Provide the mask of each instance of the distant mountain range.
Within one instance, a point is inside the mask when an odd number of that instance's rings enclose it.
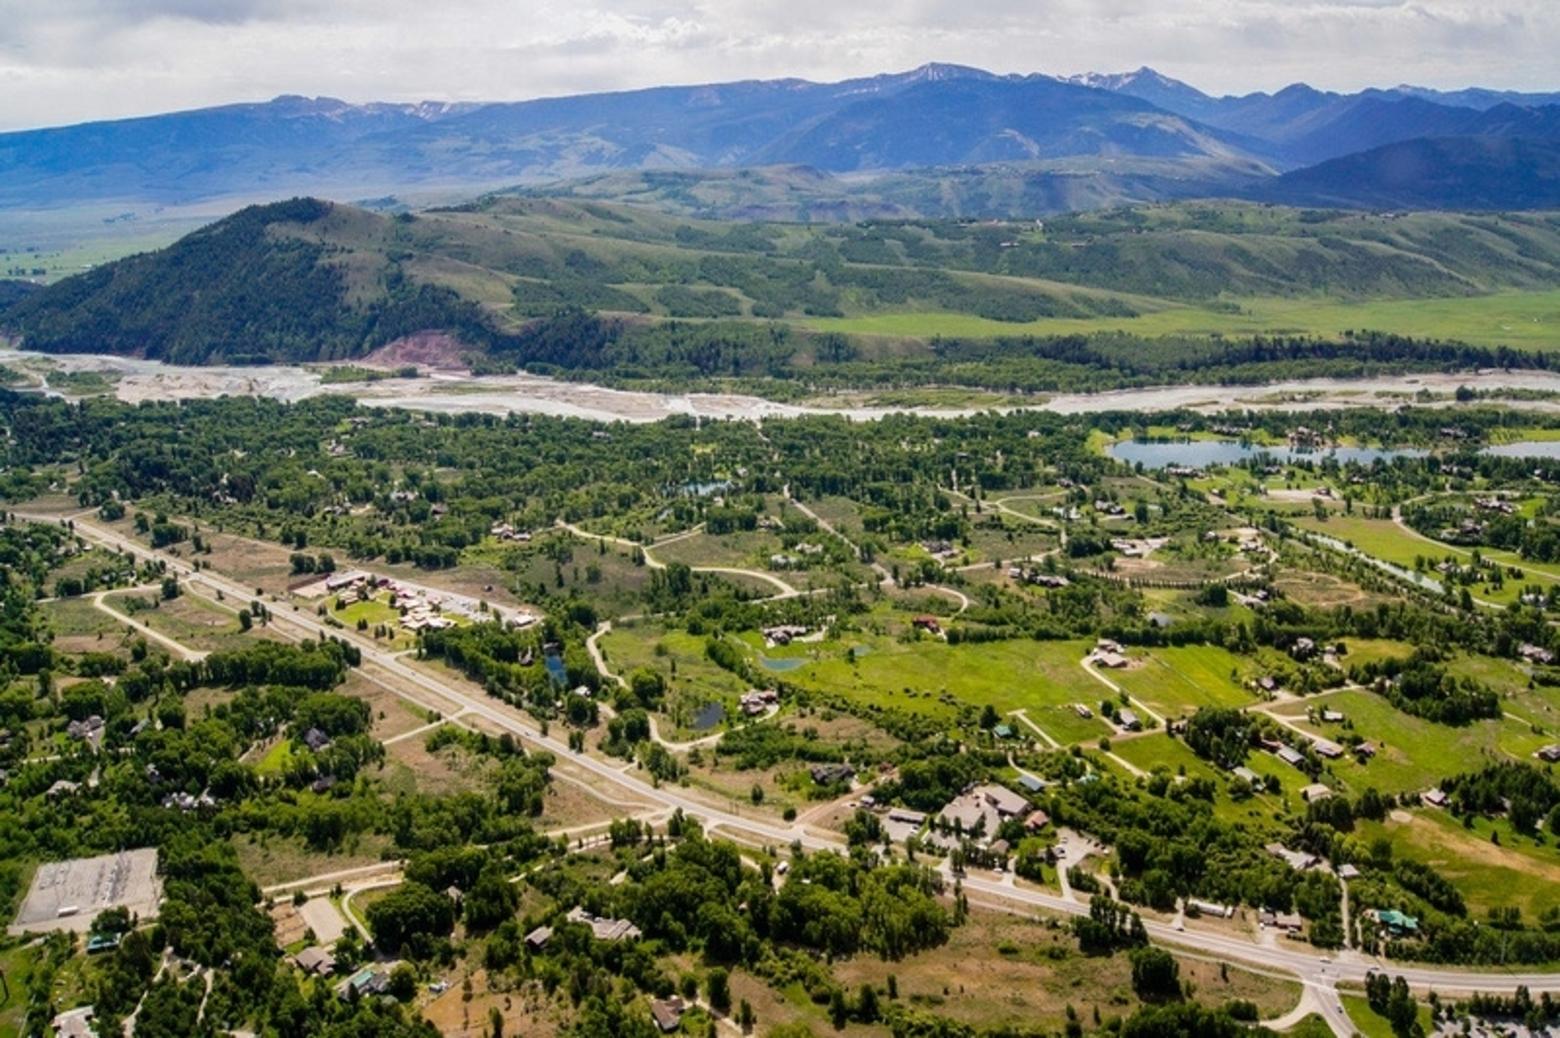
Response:
[[[848,178],[1000,167],[1005,184],[1028,169],[1051,179],[1044,188],[1006,192],[1047,213],[1046,198],[1063,205],[1222,195],[1362,207],[1546,207],[1560,204],[1549,156],[1560,137],[1560,94],[1517,94],[1473,88],[1449,93],[1406,87],[1342,94],[1296,85],[1274,93],[1217,98],[1149,69],[1114,75],[999,75],[959,66],[931,64],[905,73],[821,84],[792,79],[662,88],[510,103],[392,105],[294,97],[127,120],[0,134],[0,208],[31,210],[87,205],[185,205],[213,200],[260,200],[301,193],[356,199],[436,188],[482,190],[638,171],[716,171],[758,167],[799,167]],[[1120,171],[1154,163],[1154,176]],[[1054,184],[1058,163],[1073,180]]]

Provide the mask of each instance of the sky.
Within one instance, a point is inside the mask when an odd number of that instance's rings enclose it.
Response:
[[[1147,64],[1214,94],[1272,90],[1297,81],[1339,90],[1404,83],[1444,88],[1480,85],[1511,89],[1560,90],[1560,0],[865,0],[329,0],[0,0],[0,129],[52,125],[296,94],[333,96],[351,101],[506,100],[667,84],[794,76],[823,81],[908,69],[929,61],[962,63],[1002,72],[1122,71]]]

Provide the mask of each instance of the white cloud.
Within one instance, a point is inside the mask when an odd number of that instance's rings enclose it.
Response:
[[[790,76],[831,79],[909,68],[926,61],[952,61],[1005,71],[1109,71],[1149,64],[1215,93],[1274,88],[1299,80],[1340,90],[1408,81],[1447,88],[1474,84],[1526,89],[1560,88],[1553,56],[1560,47],[1560,5],[1550,0],[886,0],[866,5],[819,0],[535,0],[0,0],[0,126],[21,127],[262,98],[281,93],[329,94],[353,100],[508,99],[660,84]]]

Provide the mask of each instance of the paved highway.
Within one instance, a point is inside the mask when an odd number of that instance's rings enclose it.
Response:
[[[843,850],[844,842],[834,835],[738,813],[688,797],[675,789],[653,785],[608,763],[571,751],[566,743],[543,733],[514,709],[485,695],[470,694],[408,663],[367,638],[325,625],[312,612],[279,610],[272,613],[272,622],[293,625],[313,635],[339,639],[358,648],[367,662],[412,686],[458,706],[467,716],[481,718],[594,774],[604,783],[631,789],[635,795],[702,820],[708,828],[778,846],[797,843],[810,850]],[[1329,1022],[1336,1030],[1343,1022],[1336,1009],[1335,985],[1341,982],[1360,984],[1371,970],[1400,975],[1417,991],[1510,993],[1522,985],[1534,993],[1560,993],[1560,972],[1471,970],[1395,963],[1347,951],[1334,958],[1302,944],[1267,946],[1236,936],[1201,930],[1179,931],[1170,924],[1144,921],[1149,935],[1160,943],[1188,948],[1198,953],[1294,975],[1324,1003]],[[74,515],[76,534],[98,545],[164,561],[171,572],[184,577],[186,591],[214,599],[219,591],[235,605],[252,600],[254,590],[209,570],[196,571],[182,559],[150,549],[118,533]],[[1036,909],[1066,915],[1087,915],[1088,904],[1014,884],[1012,877],[969,874],[962,877],[964,891],[1012,910]],[[19,519],[57,523],[63,516],[18,514]]]

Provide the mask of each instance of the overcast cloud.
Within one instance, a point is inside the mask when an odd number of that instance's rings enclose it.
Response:
[[[866,0],[582,0],[86,0],[0,0],[0,128],[19,128],[267,98],[283,93],[336,96],[350,100],[502,100],[663,84],[793,76],[824,80],[907,69],[928,61],[957,62],[1004,72],[1120,71],[1146,64],[1214,93],[1271,90],[1299,80],[1338,90],[1406,82],[1444,88],[1476,85],[1529,90],[1560,88],[1560,0]]]

